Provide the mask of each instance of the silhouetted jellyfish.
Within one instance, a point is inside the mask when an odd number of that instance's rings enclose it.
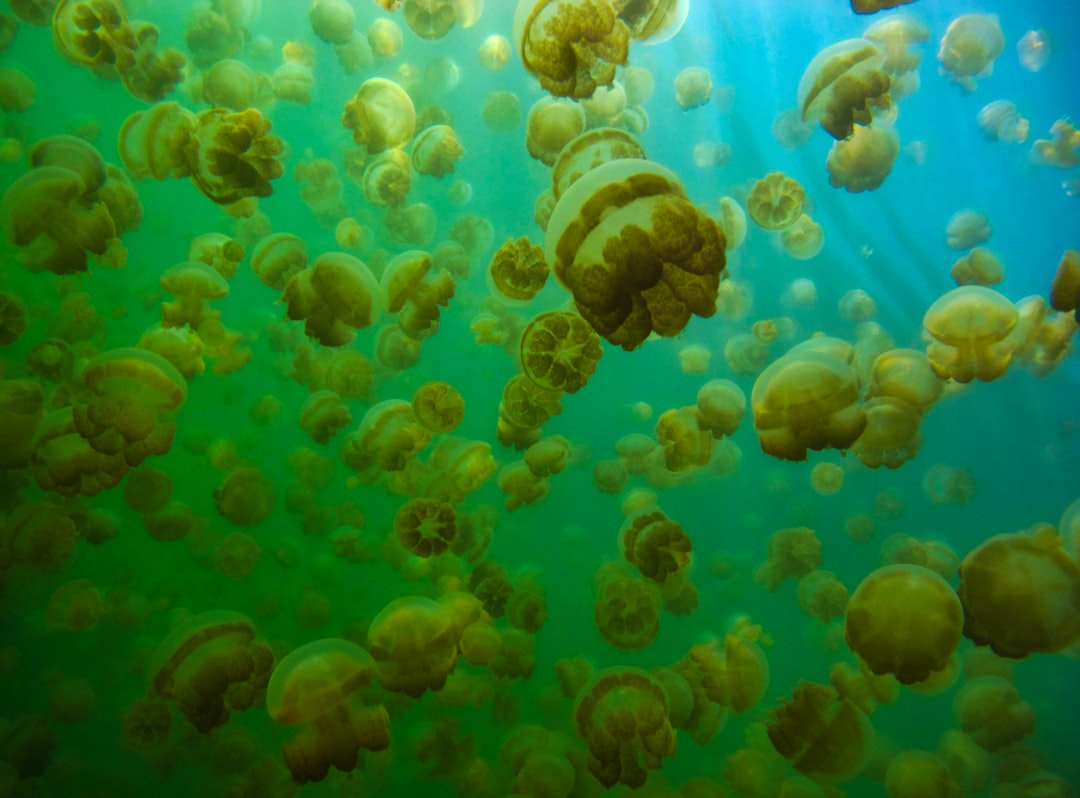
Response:
[[[384,689],[418,698],[428,690],[440,690],[453,670],[457,657],[459,640],[464,627],[456,629],[453,615],[441,604],[430,599],[417,596],[404,596],[390,601],[372,621],[368,632],[369,650],[376,662],[378,677]]]
[[[892,673],[903,685],[918,682],[946,666],[960,639],[963,622],[963,610],[955,594],[944,579],[929,569],[909,564],[883,566],[866,576],[849,598],[845,620],[845,638],[851,649],[863,659],[874,674]]]
[[[983,676],[966,682],[957,693],[953,701],[953,714],[960,728],[984,750],[993,753],[1022,740],[1034,731],[1035,717],[1033,707],[1022,699],[1016,686],[1001,676]]]
[[[311,642],[292,651],[277,664],[270,678],[266,693],[266,709],[274,720],[284,725],[301,725],[300,733],[285,743],[282,750],[284,759],[295,780],[301,784],[325,779],[331,766],[349,774],[357,765],[360,750],[383,751],[389,746],[389,715],[382,705],[367,707],[360,702],[359,693],[373,681],[376,670],[375,662],[367,651],[344,639],[326,638]]]
[[[964,634],[980,645],[988,645],[999,655],[1019,659],[1034,653],[1051,653],[1067,648],[1080,637],[1080,566],[1064,548],[1062,539],[1052,527],[1044,526],[1027,532],[995,535],[972,550],[961,562],[959,570],[961,583],[957,590],[964,608]]]
[[[794,688],[791,699],[772,711],[767,726],[769,738],[777,752],[790,761],[795,770],[819,782],[830,784],[843,783],[856,777],[866,765],[871,755],[874,740],[873,729],[867,716],[850,700],[842,698],[830,686],[802,681]]]

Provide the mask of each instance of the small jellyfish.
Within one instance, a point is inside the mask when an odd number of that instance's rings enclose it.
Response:
[[[805,199],[805,192],[799,183],[780,172],[772,172],[755,182],[746,199],[746,209],[752,220],[761,227],[770,231],[779,231],[794,224],[801,217]]]
[[[679,72],[674,81],[675,98],[678,105],[684,110],[691,110],[707,104],[712,97],[713,85],[709,71],[702,67],[693,66],[685,68]]]
[[[977,115],[976,121],[985,139],[989,141],[999,141],[1005,143],[1020,143],[1026,140],[1029,130],[1029,121],[1020,114],[1013,102],[1006,100],[995,100],[982,107]]]
[[[1017,43],[1018,56],[1021,66],[1030,72],[1038,72],[1043,68],[1051,56],[1052,50],[1050,39],[1047,31],[1037,29],[1026,31]]]
[[[504,36],[494,34],[485,39],[478,49],[478,57],[482,66],[491,71],[497,71],[501,69],[509,62],[511,55],[511,44]]]
[[[970,285],[992,286],[1002,282],[1005,276],[1004,267],[996,254],[990,250],[980,247],[974,247],[970,252],[963,256],[954,263],[949,273],[959,286]]]
[[[826,131],[836,139],[844,139],[852,135],[854,124],[869,125],[873,120],[874,108],[885,112],[891,108],[892,103],[889,93],[891,78],[884,70],[885,54],[877,45],[866,39],[854,38],[844,40],[826,47],[817,54],[804,72],[798,88],[798,100],[803,122],[818,120]]]
[[[835,187],[842,187],[849,192],[856,193],[878,188],[890,173],[900,149],[900,142],[894,128],[885,122],[879,121],[867,126],[855,125],[852,137],[833,143],[826,161],[830,184]]]
[[[563,311],[551,311],[535,317],[524,330],[521,337],[521,362],[526,375],[542,389],[575,393],[585,385],[594,372],[603,353],[598,334],[577,314]]]
[[[993,64],[1004,48],[1004,37],[996,15],[974,14],[965,14],[954,19],[949,25],[941,41],[938,56],[943,71],[966,92],[975,91],[977,77],[989,77],[993,71]]]

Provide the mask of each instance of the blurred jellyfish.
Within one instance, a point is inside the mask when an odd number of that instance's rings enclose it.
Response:
[[[709,71],[702,67],[693,66],[684,68],[674,79],[675,98],[677,103],[684,110],[691,110],[705,104],[710,100],[713,90],[713,84]]]
[[[993,230],[986,215],[971,209],[965,209],[955,213],[948,221],[945,232],[946,236],[946,244],[952,249],[969,249],[988,240],[992,234]]]
[[[977,123],[985,138],[989,141],[1000,141],[1006,143],[1019,143],[1026,140],[1029,129],[1029,121],[1019,114],[1014,103],[1007,100],[996,100],[987,104],[978,112]]]
[[[1031,72],[1038,72],[1045,66],[1052,52],[1049,34],[1043,30],[1028,30],[1017,43],[1017,49],[1021,66]]]
[[[993,62],[1001,53],[1004,47],[1004,37],[996,15],[966,14],[958,17],[950,23],[940,45],[938,56],[943,71],[967,93],[976,89],[975,77],[989,77],[993,71]]]

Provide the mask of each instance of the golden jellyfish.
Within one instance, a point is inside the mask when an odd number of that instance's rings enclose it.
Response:
[[[620,82],[616,81],[609,86],[598,87],[591,97],[579,101],[586,115],[586,124],[588,128],[594,128],[606,126],[614,126],[620,124],[626,109],[626,93]]]
[[[923,415],[942,395],[945,384],[932,367],[924,351],[909,349],[890,349],[879,355],[874,361],[867,390],[867,398],[890,397],[900,400]]]
[[[996,100],[987,104],[978,112],[976,121],[985,139],[989,141],[999,141],[1005,143],[1020,143],[1026,140],[1029,130],[1029,121],[1021,116],[1013,102],[1006,100]]]
[[[1080,251],[1069,249],[1064,252],[1052,280],[1050,288],[1050,304],[1053,309],[1063,313],[1071,310],[1076,321],[1080,323]]]
[[[371,622],[368,632],[369,650],[376,663],[378,677],[383,689],[417,698],[428,690],[439,691],[455,667],[462,628],[457,630],[454,617],[443,604],[427,598],[416,596],[403,596],[388,603]]]
[[[733,434],[741,422],[746,410],[746,397],[742,389],[728,379],[710,380],[698,390],[696,401],[698,427],[709,431],[715,439]]]
[[[580,315],[603,337],[629,351],[638,347],[652,331],[664,337],[680,334],[693,315],[708,317],[715,313],[718,288],[726,262],[723,234],[717,223],[689,202],[679,178],[663,166],[641,159],[621,159],[593,168],[565,191],[557,203],[547,229],[545,251],[558,281],[571,292]]]
[[[826,448],[846,449],[861,435],[866,425],[865,413],[859,401],[859,388],[854,370],[835,355],[819,351],[800,351],[787,354],[768,366],[757,378],[751,396],[755,427],[763,451],[772,456],[790,460],[805,460],[808,449],[819,450]]]
[[[45,415],[45,393],[39,381],[28,380],[0,380],[0,455],[0,469],[26,468],[34,451],[34,439],[36,428]]]
[[[916,69],[921,61],[921,53],[911,49],[913,45],[929,41],[930,31],[928,27],[911,15],[900,13],[887,16],[870,25],[863,33],[864,38],[878,45],[886,54],[884,70],[897,78]],[[893,84],[893,95],[895,100],[897,85]]]
[[[444,502],[421,498],[411,500],[397,509],[394,521],[394,530],[398,540],[404,548],[417,557],[425,558],[440,555],[446,552],[456,535],[456,519],[453,506]]]
[[[655,429],[658,443],[663,453],[664,465],[668,471],[679,472],[707,464],[711,456],[714,438],[710,431],[699,426],[696,406],[668,409],[658,417]]]
[[[343,126],[351,130],[354,142],[373,155],[388,149],[403,147],[412,139],[416,124],[416,112],[412,101],[408,94],[399,84],[385,78],[371,78],[362,84],[353,98],[346,103],[342,121]]]
[[[805,192],[798,182],[780,172],[772,172],[755,182],[746,198],[746,210],[753,221],[765,230],[778,231],[793,225],[801,217],[806,197]]]
[[[811,486],[815,493],[823,496],[834,495],[842,489],[844,482],[844,470],[835,463],[817,463],[811,471],[810,480]]]
[[[483,441],[461,439],[451,436],[440,441],[431,453],[429,466],[438,472],[427,488],[429,497],[455,503],[460,502],[480,488],[496,470],[497,466],[489,444]]]
[[[284,725],[301,726],[300,733],[285,743],[281,752],[293,778],[301,784],[325,779],[331,766],[348,774],[356,768],[360,750],[383,751],[389,746],[389,717],[383,705],[364,706],[359,693],[373,681],[376,669],[372,655],[357,645],[341,638],[323,638],[294,649],[276,665],[267,686],[266,707],[271,718]]]
[[[214,565],[219,572],[231,579],[243,579],[249,576],[256,568],[262,553],[262,549],[254,537],[243,532],[233,531],[224,537],[214,549],[213,554]]]
[[[1038,29],[1025,32],[1016,45],[1021,66],[1031,72],[1039,72],[1048,61],[1052,53],[1050,37],[1045,30]]]
[[[803,212],[796,221],[780,231],[780,240],[785,252],[791,257],[800,260],[806,260],[814,257],[822,250],[824,243],[824,228]]]
[[[204,195],[220,205],[230,205],[246,198],[269,196],[274,192],[270,182],[283,174],[284,169],[279,157],[285,149],[280,138],[271,134],[271,122],[256,109],[250,108],[236,113],[216,107],[199,113],[190,138],[197,154],[190,161],[190,179]]]
[[[246,250],[240,242],[222,233],[206,233],[193,238],[189,247],[188,256],[189,260],[203,263],[212,266],[223,278],[230,279],[234,277],[239,264],[246,255]]]
[[[426,128],[416,135],[412,147],[411,163],[415,173],[439,178],[453,172],[456,163],[464,153],[464,149],[459,142],[453,129],[449,125],[441,124]]]
[[[841,187],[850,192],[856,193],[878,188],[889,174],[900,150],[900,142],[894,128],[885,122],[879,121],[869,125],[855,124],[851,137],[833,142],[826,163],[830,184],[835,187]]]
[[[106,454],[98,451],[80,434],[74,418],[73,408],[69,406],[54,411],[39,423],[34,433],[30,458],[31,473],[40,488],[66,496],[95,496],[103,489],[113,487],[120,482],[129,467],[124,453]]]
[[[65,583],[55,590],[50,597],[46,610],[46,620],[49,628],[77,632],[87,631],[95,628],[105,615],[106,609],[100,590],[94,582],[85,578],[80,578]]]
[[[329,390],[320,390],[309,395],[300,411],[300,425],[316,443],[325,444],[353,420],[348,407],[337,394]]]
[[[258,76],[248,65],[233,59],[224,59],[215,63],[203,76],[202,91],[202,98],[211,105],[235,111],[242,111],[255,105],[260,88]]]
[[[886,111],[891,107],[890,91],[891,77],[884,71],[885,53],[868,39],[854,38],[829,45],[816,55],[803,74],[798,89],[798,104],[804,121],[818,120],[826,131],[836,139],[845,139],[852,136],[854,124],[868,125],[872,122],[875,109]]]
[[[851,780],[861,772],[870,759],[874,741],[873,729],[868,718],[852,701],[840,697],[833,688],[825,685],[802,681],[793,689],[792,698],[771,712],[767,726],[768,736],[776,751],[790,761],[795,770],[820,783],[836,784]]]
[[[993,536],[971,551],[959,564],[960,584],[957,590],[964,608],[964,635],[980,645],[988,645],[999,655],[1019,659],[1034,653],[1050,653],[1063,650],[1080,638],[1080,564],[1064,549],[1064,542],[1051,526],[1026,532]]]
[[[479,61],[483,67],[491,71],[497,71],[503,68],[509,61],[511,57],[511,44],[504,36],[494,34],[484,39],[477,52]]]
[[[438,219],[434,209],[426,203],[417,202],[388,208],[385,217],[385,230],[395,242],[415,247],[427,246],[434,238]]]
[[[411,30],[425,40],[437,40],[445,36],[458,20],[458,7],[462,4],[453,0],[403,0],[402,11],[406,23]]]
[[[256,526],[269,516],[274,506],[275,500],[273,483],[258,466],[250,465],[236,468],[226,475],[221,484],[214,492],[217,511],[225,518],[237,526],[246,527]]]
[[[988,77],[993,73],[993,63],[1004,49],[1004,37],[997,16],[984,14],[964,14],[951,21],[941,41],[938,56],[943,71],[967,92],[974,91],[977,85],[975,78]]]
[[[615,7],[607,0],[519,0],[513,19],[513,39],[526,70],[540,81],[541,87],[556,97],[588,98],[592,96],[598,86],[609,86],[614,80],[616,67],[626,63],[629,50],[630,32],[626,24],[617,18]]]
[[[961,383],[968,383],[975,379],[986,382],[1002,377],[1011,362],[1015,347],[1010,335],[1017,323],[1018,313],[1016,306],[1000,293],[984,286],[970,285],[957,288],[943,295],[930,306],[923,319],[923,327],[928,340],[927,355],[932,368],[943,379],[951,379]]]
[[[201,732],[205,734],[226,723],[232,711],[251,707],[256,693],[265,688],[273,662],[273,655],[268,646],[254,641],[255,629],[249,618],[237,612],[218,610],[192,616],[175,626],[154,650],[146,663],[150,698],[175,702],[178,710]]]
[[[49,571],[59,571],[66,567],[74,551],[79,531],[70,516],[58,505],[43,501],[36,501],[20,505],[10,515],[0,537],[0,549],[3,553],[4,569],[14,565],[31,567]]]
[[[355,12],[347,0],[313,0],[308,13],[309,20],[313,33],[322,41],[331,44],[339,45],[348,43],[355,36]]]
[[[680,370],[686,374],[704,374],[708,372],[712,354],[708,347],[700,344],[691,344],[679,350],[678,355]]]
[[[400,328],[406,335],[419,339],[431,334],[437,329],[441,308],[447,307],[455,292],[456,286],[452,275],[444,269],[436,269],[429,254],[419,250],[411,250],[397,254],[385,268],[381,280],[381,287],[388,312],[398,314],[397,321]]]
[[[471,257],[477,257],[485,253],[494,244],[494,225],[485,217],[470,213],[466,213],[457,217],[451,225],[448,234],[449,239],[461,245],[466,253]]]
[[[858,14],[870,14],[889,9],[914,1],[915,0],[851,0],[851,6],[853,11]]]
[[[533,244],[526,236],[515,240],[510,238],[496,251],[489,265],[488,273],[490,284],[500,296],[514,303],[524,303],[533,298],[543,287],[546,282],[549,272],[542,248]]]
[[[518,461],[510,464],[502,469],[497,476],[497,484],[500,490],[504,495],[504,507],[510,513],[523,506],[534,504],[544,499],[548,494],[550,487],[548,478],[538,475],[523,461]],[[537,441],[530,441],[529,446]]]
[[[18,295],[4,291],[0,293],[0,346],[9,346],[15,343],[25,331],[28,325],[28,314],[26,306]]]
[[[549,166],[553,165],[563,148],[586,129],[586,116],[583,107],[579,104],[570,100],[545,97],[539,100],[530,108],[526,121],[526,144],[529,154],[534,158]]]
[[[727,250],[731,251],[739,248],[745,240],[748,228],[746,213],[740,204],[732,198],[726,196],[719,199],[719,212],[716,220],[724,234]]]
[[[877,396],[866,401],[864,406],[867,422],[865,430],[851,446],[851,450],[863,464],[871,468],[885,467],[894,470],[914,458],[920,448],[922,440],[920,426],[922,417],[918,408],[899,398],[891,396]]]
[[[0,110],[19,113],[24,112],[33,106],[36,92],[36,84],[25,72],[17,67],[3,65],[0,69]]]
[[[393,20],[385,18],[378,18],[371,23],[367,29],[366,34],[370,46],[375,55],[387,59],[395,58],[399,54],[403,44],[404,36],[402,30]]]
[[[341,459],[349,468],[358,473],[364,482],[374,481],[383,471],[402,471],[411,460],[430,442],[431,432],[420,424],[409,401],[389,399],[378,403],[369,408],[356,431],[346,436],[341,449]]]
[[[552,190],[557,201],[568,187],[592,169],[610,161],[625,158],[645,159],[645,151],[634,135],[622,129],[610,127],[599,127],[585,131],[568,142],[561,149],[553,165],[552,176]]]
[[[283,291],[291,278],[307,267],[308,257],[303,240],[297,236],[289,233],[274,233],[260,240],[251,253],[251,268],[263,284],[278,291]]]
[[[521,121],[521,104],[518,95],[510,91],[492,91],[485,97],[481,111],[481,116],[486,126],[493,131],[502,132],[508,132],[517,128]]]
[[[298,271],[286,284],[282,297],[287,306],[288,318],[305,321],[305,333],[326,346],[341,346],[350,342],[357,330],[369,328],[378,320],[382,310],[380,288],[370,270],[362,261],[345,253],[333,252],[319,256],[309,269]]]
[[[632,39],[648,45],[656,45],[670,40],[683,28],[689,13],[690,0],[648,0],[641,2],[634,0],[615,0],[614,4],[620,20],[628,26]]]
[[[579,315],[564,311],[550,311],[534,318],[523,331],[521,339],[521,361],[525,374],[543,390],[574,393],[581,389],[593,374],[603,353],[597,334]]]
[[[168,473],[152,466],[145,466],[129,472],[124,484],[124,492],[125,502],[130,509],[141,514],[155,512],[164,508],[172,498],[174,488],[172,479]]]
[[[890,761],[885,776],[885,786],[888,798],[959,798],[962,794],[945,761],[937,755],[928,751],[908,750],[900,753]]]
[[[649,770],[659,770],[664,759],[675,754],[676,737],[668,719],[669,711],[667,697],[661,684],[646,671],[631,667],[613,667],[598,671],[581,689],[575,703],[574,714],[577,733],[589,750],[588,768],[602,785],[609,788],[618,783],[637,789],[645,784]]]
[[[627,562],[636,567],[646,578],[662,584],[671,576],[687,568],[691,560],[693,547],[690,539],[680,524],[667,516],[660,509],[634,515],[625,521],[619,535],[619,545]]]
[[[902,684],[913,684],[946,667],[960,639],[964,616],[960,601],[944,579],[930,569],[908,564],[895,564],[882,567],[865,577],[850,597],[845,618],[845,639],[853,651],[861,657],[874,674],[892,673]]]
[[[946,227],[946,243],[950,248],[959,249],[970,249],[989,239],[992,234],[993,230],[986,215],[971,209],[965,209],[955,213],[949,220]]]
[[[1021,741],[1034,731],[1035,715],[1032,706],[1022,698],[1016,686],[1003,677],[990,675],[978,677],[967,682],[960,688],[953,700],[953,713],[960,728],[983,750],[994,753]]]
[[[221,274],[207,264],[194,261],[187,261],[170,268],[161,274],[159,281],[161,288],[176,299],[162,304],[162,326],[167,328],[189,326],[194,329],[198,328],[205,318],[213,318],[216,311],[207,311],[206,302],[226,298],[230,290],[229,284]]]
[[[713,84],[709,72],[703,67],[692,66],[685,68],[676,75],[674,82],[675,99],[677,104],[684,110],[691,110],[704,105],[712,98]]]
[[[440,381],[429,381],[420,386],[413,395],[412,406],[417,419],[421,424],[433,433],[448,433],[459,425],[464,415],[464,401],[459,391],[448,383]]]
[[[1064,169],[1070,169],[1080,164],[1080,130],[1065,119],[1059,119],[1052,124],[1050,131],[1052,138],[1048,139],[1038,139],[1033,143],[1031,151],[1032,160],[1037,164]]]
[[[770,537],[768,543],[768,559],[754,570],[754,581],[763,585],[769,592],[775,592],[784,580],[801,578],[821,566],[822,558],[822,544],[813,530],[807,527],[794,527],[775,531]]]
[[[554,435],[542,438],[528,447],[523,454],[523,460],[528,468],[538,477],[547,477],[564,471],[571,461],[573,451],[570,443],[563,435]]]
[[[403,204],[412,184],[412,169],[409,158],[402,150],[392,149],[380,153],[368,161],[361,178],[361,186],[368,201],[375,205],[395,207]]]
[[[275,98],[305,106],[311,103],[315,80],[311,68],[305,63],[294,61],[287,61],[275,69],[270,78],[270,83]]]
[[[815,570],[799,579],[797,594],[799,604],[804,613],[824,623],[843,616],[849,596],[848,590],[833,572],[821,570]]]
[[[995,253],[982,247],[974,247],[970,252],[963,256],[954,263],[950,271],[951,276],[959,286],[972,285],[991,286],[1002,282],[1005,276],[1004,267]]]

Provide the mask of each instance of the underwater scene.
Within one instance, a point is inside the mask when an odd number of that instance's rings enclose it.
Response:
[[[981,0],[0,0],[0,798],[387,796],[736,798],[1055,798],[1078,795],[1080,766],[1080,178],[1080,7],[1074,2]]]

